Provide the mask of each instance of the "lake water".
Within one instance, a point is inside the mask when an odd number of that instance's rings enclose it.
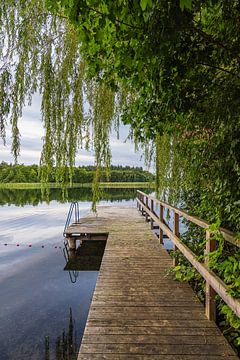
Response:
[[[68,195],[68,200],[63,201],[61,197],[61,190],[53,189],[47,200],[41,198],[40,190],[0,190],[0,360],[7,360],[56,360],[63,359],[74,360],[78,351],[85,325],[98,273],[97,271],[79,271],[75,284],[71,281],[68,271],[63,270],[66,264],[63,252],[63,238],[62,234],[69,207],[71,201],[79,201],[81,218],[91,210],[91,189],[72,189]],[[126,204],[131,205],[135,203],[136,190],[132,189],[113,189],[103,191],[101,204],[109,205]]]

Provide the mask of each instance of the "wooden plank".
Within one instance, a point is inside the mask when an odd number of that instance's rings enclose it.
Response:
[[[197,307],[202,309],[202,304],[196,301],[195,303],[191,298],[191,301],[179,301],[172,302],[174,301],[168,302],[163,300],[158,302],[144,301],[135,301],[137,300],[131,301],[133,302],[118,300],[120,301],[114,300],[108,300],[100,301],[94,300],[94,302],[95,306],[100,307],[108,306],[109,307],[139,307],[157,307],[162,306],[165,308],[174,308],[175,311],[181,311],[181,309],[175,309],[181,307],[188,307],[190,308]]]
[[[234,355],[233,351],[230,347],[225,344],[204,344],[200,345],[174,344],[176,345],[168,344],[143,344],[139,343],[125,344],[117,344],[119,343],[111,344],[87,344],[83,343],[81,346],[81,353],[99,353],[108,354],[106,353],[115,354],[125,354],[154,355],[158,354],[159,355],[199,355],[199,354],[206,355],[212,354],[222,356],[226,359],[229,355],[232,356]],[[81,357],[78,358],[81,359]]]
[[[94,293],[93,299],[97,305],[97,303],[105,302],[107,304],[113,304],[111,303],[127,305],[128,303],[130,307],[132,303],[137,304],[141,304],[138,306],[153,306],[157,305],[172,306],[176,305],[177,306],[190,306],[192,303],[192,306],[197,306],[199,303],[203,308],[203,305],[199,301],[193,294],[189,294],[187,299],[180,292],[179,297],[170,299],[165,297],[165,293],[156,295],[152,294],[139,294],[137,299],[135,295],[126,295],[104,294]],[[119,306],[121,305],[116,305]]]
[[[93,299],[97,307],[101,305],[98,304],[105,303],[109,305],[116,304],[116,306],[132,306],[132,304],[136,304],[136,306],[155,306],[159,305],[170,306],[199,306],[204,307],[192,294],[186,300],[186,296],[179,296],[176,300],[175,298],[171,299],[166,298],[164,293],[161,295],[155,296],[151,294],[151,296],[143,295],[139,295],[137,299],[134,295],[122,296],[118,296],[106,294],[101,295],[97,294],[94,294]]]
[[[200,355],[166,355],[167,354],[161,355],[162,354],[154,355],[155,354],[147,355],[142,355],[130,354],[132,355],[124,354],[116,354],[115,352],[114,356],[111,354],[102,354],[104,353],[98,354],[94,354],[92,353],[88,354],[84,353],[86,354],[81,354],[78,359],[81,360],[224,360],[226,359],[225,355]],[[231,355],[226,358],[230,360],[235,360],[237,356],[231,356]]]
[[[165,326],[163,327],[157,326],[153,327],[141,326],[135,327],[137,326],[117,326],[113,327],[109,326],[87,326],[86,331],[85,329],[85,334],[96,335],[102,334],[107,335],[111,334],[112,335],[126,335],[130,334],[141,335],[145,334],[156,335],[165,335],[178,336],[180,331],[181,335],[186,335],[188,336],[192,335],[197,336],[218,336],[221,334],[219,330],[214,327],[210,328],[202,327],[197,328],[195,327],[186,327],[188,328],[181,327],[181,331],[179,329],[178,327],[169,327]]]
[[[198,345],[213,344],[217,343],[226,345],[226,341],[221,334],[213,335],[205,334],[201,336],[197,336],[192,333],[187,335],[180,335],[173,331],[173,334],[165,335],[159,334],[155,335],[151,334],[143,334],[139,335],[131,334],[95,334],[95,336],[86,333],[83,340],[82,344],[139,344],[137,343],[146,344],[154,344],[183,345],[181,344],[190,345]]]
[[[185,320],[189,319],[198,320],[202,319],[202,312],[196,312],[194,307],[186,311],[182,311],[182,309],[176,313],[172,310],[173,311],[167,310],[160,312],[151,311],[145,311],[140,315],[132,310],[126,313],[122,311],[124,309],[119,309],[117,312],[114,308],[112,312],[108,311],[101,311],[98,309],[95,311],[91,311],[88,316],[89,319],[104,319],[108,320],[113,319],[129,319],[136,320],[134,319],[147,320],[169,320],[174,319],[178,320],[185,319]]]
[[[142,319],[90,319],[88,317],[87,326],[102,326],[107,327],[126,326],[130,326],[138,328],[142,326],[147,327],[174,327],[181,331],[181,328],[191,327],[196,328],[216,328],[215,323],[210,321],[204,316],[201,320],[183,319],[180,320],[176,319],[158,319],[153,320],[147,319],[148,320]]]

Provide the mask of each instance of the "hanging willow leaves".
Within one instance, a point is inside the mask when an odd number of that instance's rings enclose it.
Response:
[[[57,167],[57,179],[65,188],[72,180],[72,171],[77,153],[82,147],[93,148],[95,155],[96,168],[102,167],[109,168],[111,156],[109,144],[109,135],[114,121],[115,107],[118,103],[115,99],[115,93],[102,83],[91,79],[87,76],[88,70],[86,62],[81,55],[78,30],[68,22],[62,13],[50,14],[44,0],[12,1],[10,0],[0,4],[1,38],[1,57],[0,84],[1,88],[0,103],[0,126],[1,136],[5,142],[5,130],[8,119],[12,128],[12,151],[16,162],[20,151],[20,136],[18,128],[18,122],[22,115],[22,110],[24,105],[31,102],[33,94],[39,91],[41,95],[41,107],[42,119],[45,132],[40,163],[40,171],[42,178],[43,189],[47,188],[52,167]],[[98,177],[99,171],[97,169],[95,179],[95,196],[97,199]]]

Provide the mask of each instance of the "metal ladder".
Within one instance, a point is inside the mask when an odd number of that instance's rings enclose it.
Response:
[[[78,223],[80,219],[80,210],[78,202],[72,202],[69,209],[65,225],[64,227],[63,236],[66,237],[66,230],[69,226],[73,215],[74,213],[74,223]]]

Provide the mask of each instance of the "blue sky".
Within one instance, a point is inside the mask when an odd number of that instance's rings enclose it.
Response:
[[[19,128],[21,135],[21,153],[18,161],[27,165],[32,164],[39,164],[40,154],[42,143],[42,139],[44,132],[41,121],[40,106],[40,97],[35,95],[31,106],[26,106],[23,112],[23,116],[19,121]],[[135,152],[133,143],[129,140],[125,141],[128,135],[129,128],[127,126],[121,125],[120,130],[120,139],[117,139],[116,134],[111,135],[110,140],[112,155],[112,164],[118,165],[143,166],[145,169],[144,160],[140,152]],[[5,147],[1,141],[0,143],[0,162],[2,161],[13,162],[13,158],[11,152],[11,134],[9,126],[7,132],[7,144]],[[86,165],[94,163],[94,156],[93,152],[88,152],[84,150],[81,150],[76,159],[76,165]]]

